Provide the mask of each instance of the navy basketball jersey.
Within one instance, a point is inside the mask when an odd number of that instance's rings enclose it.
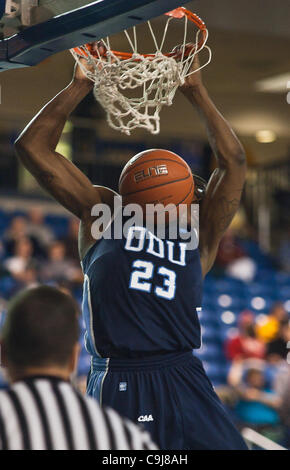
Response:
[[[131,226],[126,235],[119,239],[103,237],[92,246],[82,261],[84,275],[83,314],[86,326],[85,344],[90,355],[111,358],[135,358],[190,350],[200,347],[200,327],[196,310],[201,307],[202,293],[202,278],[200,258],[198,249],[189,250],[181,239],[172,240],[158,238],[144,227]]]

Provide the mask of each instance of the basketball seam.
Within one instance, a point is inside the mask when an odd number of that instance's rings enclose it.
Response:
[[[156,160],[161,161],[170,161],[182,166],[184,168],[188,170],[188,166],[185,162],[185,166],[184,164],[173,159],[166,158],[156,158],[154,159],[148,160],[144,162],[140,162],[135,165],[134,163],[131,167],[129,166],[125,172],[123,176],[122,175],[119,181],[119,185],[121,184],[124,177],[127,176],[127,170],[131,169],[130,170],[130,171],[136,167],[153,161],[154,162],[156,162]]]
[[[134,194],[149,190],[156,189],[156,188],[168,185],[182,181],[184,181],[191,177],[193,175],[189,175],[185,178],[183,178],[168,182],[159,184],[154,186],[150,186],[150,187],[134,191],[129,193],[123,194],[120,195],[123,197],[128,196]]]

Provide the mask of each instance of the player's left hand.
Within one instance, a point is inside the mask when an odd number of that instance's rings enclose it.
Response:
[[[194,58],[193,63],[189,72],[195,72],[185,78],[185,82],[184,83],[180,88],[181,91],[185,91],[189,89],[200,88],[203,84],[202,79],[202,75],[200,71],[197,70],[200,68],[200,63],[199,58],[197,53]],[[173,51],[177,53],[176,59],[178,60],[179,57],[182,57],[183,47],[184,46],[176,46]],[[195,47],[194,44],[189,43],[185,45],[185,50],[191,48]]]

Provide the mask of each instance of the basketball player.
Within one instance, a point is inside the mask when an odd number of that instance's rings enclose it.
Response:
[[[201,344],[197,309],[201,307],[203,279],[213,264],[220,240],[238,209],[246,173],[246,161],[243,148],[229,125],[217,110],[208,95],[199,72],[188,77],[180,90],[199,112],[206,125],[211,146],[217,160],[217,166],[208,183],[201,206],[199,249],[183,251],[180,240],[157,240],[139,226],[139,238],[136,243],[132,231],[120,240],[104,238],[101,233],[97,240],[91,235],[91,226],[95,219],[91,215],[91,208],[98,203],[105,203],[113,209],[114,192],[107,188],[93,185],[81,171],[55,150],[68,117],[81,100],[92,90],[93,84],[85,77],[80,68],[76,67],[72,82],[41,110],[16,141],[16,150],[21,162],[47,191],[60,203],[80,219],[79,251],[85,278],[84,283],[83,312],[87,328],[86,345],[92,359],[88,385],[88,394],[96,398],[104,405],[109,405],[135,422],[141,422],[149,430],[161,449],[246,449],[246,445],[232,424],[205,373],[202,364],[191,352]],[[169,158],[170,152],[154,150],[141,153],[131,163],[140,169],[152,151],[152,159]],[[196,191],[192,196],[192,202],[196,201]],[[194,67],[199,65],[196,57]]]

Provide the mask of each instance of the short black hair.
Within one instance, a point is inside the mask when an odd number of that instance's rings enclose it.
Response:
[[[79,337],[79,313],[77,303],[70,295],[50,286],[40,286],[35,288],[22,291],[10,302],[2,333],[2,341],[8,361],[18,368],[49,366],[65,366],[69,361],[74,346],[77,342]]]

